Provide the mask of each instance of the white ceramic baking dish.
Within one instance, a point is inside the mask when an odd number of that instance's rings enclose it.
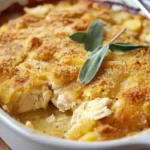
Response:
[[[13,150],[146,150],[150,149],[150,129],[133,136],[111,141],[86,143],[82,142],[72,141],[61,139],[54,137],[38,134],[36,133],[31,129],[26,128],[26,127],[12,118],[0,108],[0,136],[12,149]],[[0,3],[0,11],[5,9],[8,6],[13,3],[14,0],[5,0],[5,2],[1,3]],[[22,2],[25,4],[27,0],[16,0]],[[4,1],[0,0],[0,2]]]

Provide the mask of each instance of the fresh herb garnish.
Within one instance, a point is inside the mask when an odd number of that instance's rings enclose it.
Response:
[[[123,52],[127,52],[138,48],[146,48],[149,46],[144,46],[136,44],[126,43],[114,43],[114,42],[117,38],[121,36],[122,33],[126,30],[125,28],[120,31],[112,40],[103,46],[101,45],[103,34],[103,24],[101,20],[94,20],[90,25],[87,31],[88,32],[77,32],[71,35],[70,38],[75,41],[81,44],[84,44],[84,49],[88,51],[91,51],[91,53],[86,60],[81,69],[78,77],[80,82],[84,84],[86,84],[90,82],[95,76],[99,69],[103,60],[109,49],[114,52],[115,51]]]
[[[100,46],[102,41],[103,35],[103,22],[99,20],[96,20],[92,22],[89,27],[84,38],[84,49],[85,49],[89,51],[94,51],[96,48]]]
[[[94,77],[98,71],[103,60],[105,56],[108,51],[109,47],[109,44],[107,44],[103,46],[96,49],[90,54],[85,62],[82,67],[79,74],[79,78],[78,76],[80,82],[84,84],[86,84],[90,82]]]
[[[82,44],[83,43],[84,43],[85,34],[87,33],[84,32],[77,32],[73,34],[70,36],[71,39],[77,42]]]
[[[144,46],[136,44],[126,43],[114,43],[110,44],[109,50],[110,48],[110,50],[116,52],[114,51],[123,52],[128,52],[135,49],[140,48],[148,48],[148,46]]]
[[[94,20],[90,25],[87,31],[88,32],[77,32],[71,35],[70,38],[75,41],[79,43],[83,43],[84,45],[84,49],[88,51],[93,51],[98,47],[99,47],[102,41],[103,33],[103,22],[100,20]]]
[[[125,30],[125,28],[119,32],[120,33],[116,35],[110,42],[103,46],[99,47],[96,49],[90,54],[85,62],[82,67],[79,74],[79,78],[78,76],[80,82],[84,84],[86,84],[90,82],[95,76],[98,71],[103,60],[109,49],[110,44],[118,38]]]

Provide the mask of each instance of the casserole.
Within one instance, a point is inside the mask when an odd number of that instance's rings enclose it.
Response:
[[[25,111],[25,108],[24,109],[19,109],[18,111],[17,109],[14,109],[14,110],[17,110],[18,112],[22,112]],[[62,108],[56,105],[61,111],[64,111],[66,108],[63,109]],[[139,28],[136,28],[137,31]],[[132,93],[131,93],[131,96],[132,96]],[[45,106],[42,106],[42,107],[45,107]],[[17,108],[17,107],[14,107],[14,108]],[[3,99],[4,100],[5,97]],[[35,109],[37,109],[37,107]],[[21,81],[22,82],[22,80]],[[29,109],[29,110],[31,110]],[[34,78],[33,78],[34,79]],[[7,84],[6,84],[7,85]],[[46,89],[47,90],[47,89]],[[130,93],[129,93],[130,94]],[[9,96],[9,95],[8,95]],[[130,95],[129,96],[130,96]],[[132,97],[131,97],[132,98]],[[106,99],[105,99],[106,100]],[[57,103],[56,103],[57,104]],[[27,108],[26,108],[27,109]],[[68,109],[68,108],[67,109]],[[13,123],[14,124],[14,123]]]

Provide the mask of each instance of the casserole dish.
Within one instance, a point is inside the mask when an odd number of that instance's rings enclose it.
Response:
[[[50,149],[63,149],[96,149],[118,149],[118,145],[119,147],[119,149],[133,148],[133,145],[135,150],[136,146],[134,145],[137,145],[137,149],[145,148],[147,149],[149,145],[149,141],[147,140],[149,135],[149,133],[148,131],[144,131],[144,132],[135,136],[130,137],[114,141],[104,142],[96,143],[98,142],[92,143],[86,143],[78,142],[78,144],[76,144],[77,142],[61,140],[53,137],[50,137],[44,136],[40,134],[35,134],[33,130],[26,129],[21,125],[12,119],[6,114],[3,112],[1,112],[1,119],[2,125],[0,129],[1,129],[1,137],[14,149],[23,149],[22,145],[26,145],[25,149]],[[7,127],[12,128],[9,132],[9,134],[7,134],[5,127]],[[140,141],[141,136],[143,140],[146,142]],[[6,137],[8,136],[13,137],[13,139]],[[9,126],[10,122],[12,123],[11,127]],[[19,110],[20,112],[25,110]],[[25,130],[28,130],[26,133]],[[59,146],[56,144],[59,143]],[[116,146],[115,143],[118,143]],[[16,138],[14,138],[15,136],[16,134]],[[15,141],[12,140],[14,139]],[[137,144],[138,141],[138,146]],[[63,143],[62,145],[60,144]]]

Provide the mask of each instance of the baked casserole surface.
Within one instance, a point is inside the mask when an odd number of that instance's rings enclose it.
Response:
[[[89,1],[61,1],[56,4],[45,4],[32,8],[24,8],[25,14],[22,16],[12,20],[0,27],[0,104],[5,111],[27,126],[36,130],[37,132],[60,137],[67,139],[83,141],[101,141],[121,138],[127,136],[132,135],[150,127],[150,48],[140,48],[136,50],[124,53],[118,52],[108,52],[95,78],[88,84],[82,84],[77,80],[80,69],[90,52],[85,51],[82,45],[71,40],[68,36],[77,31],[86,31],[89,25],[93,20],[98,19],[102,20],[104,24],[104,35],[103,44],[109,41],[125,26],[128,30],[117,39],[118,42],[126,42],[149,45],[150,39],[150,21],[143,16],[138,14],[132,14],[126,11],[114,11],[104,5]]]

